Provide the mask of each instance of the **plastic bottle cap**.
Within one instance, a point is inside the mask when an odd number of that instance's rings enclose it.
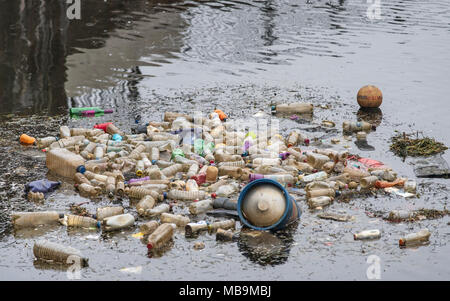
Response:
[[[151,162],[154,166],[156,164],[157,160],[151,160]]]
[[[101,228],[101,222],[99,221],[97,221],[96,227],[99,228]]]
[[[217,196],[217,194],[216,193],[212,193],[211,196],[214,200]]]
[[[341,192],[340,191],[336,191],[335,196],[335,197],[339,197],[341,194]]]
[[[153,248],[153,246],[150,242],[149,244],[148,242],[147,247],[149,250]]]
[[[372,131],[376,131],[376,126],[374,125],[372,125],[371,129],[372,127]]]
[[[167,199],[167,192],[163,192],[163,199]]]
[[[310,144],[310,140],[309,139],[305,139],[304,142],[307,146],[308,145]]]
[[[62,213],[60,214],[59,215],[60,220],[62,218],[64,218],[64,214]]]
[[[81,165],[77,167],[76,171],[83,174],[85,173],[86,169],[84,165]]]

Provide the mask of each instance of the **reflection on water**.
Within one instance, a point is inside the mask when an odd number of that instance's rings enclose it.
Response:
[[[193,63],[220,75],[240,76],[271,70],[269,65],[298,65],[299,72],[304,72],[301,57],[324,57],[342,59],[351,65],[353,56],[367,49],[381,46],[372,44],[380,33],[388,39],[393,38],[398,45],[408,44],[411,39],[424,34],[428,37],[450,31],[449,14],[445,0],[425,4],[418,1],[382,1],[382,20],[369,20],[366,16],[368,6],[365,1],[317,0],[300,1],[296,0],[186,1],[165,0],[161,1],[110,1],[82,0],[81,20],[67,20],[65,1],[50,2],[41,0],[1,1],[0,3],[0,91],[1,113],[30,110],[36,112],[46,110],[53,114],[69,106],[102,105],[106,107],[115,106],[124,110],[136,108],[133,103],[147,102],[146,95],[141,95],[142,84],[147,91],[152,89],[152,76],[163,77],[168,83],[176,75],[183,74],[193,77],[206,76],[191,68]],[[423,65],[407,50],[402,57],[406,61],[412,62],[427,74],[441,67]],[[378,68],[381,59],[389,64],[389,55],[381,55],[368,60],[367,70]],[[422,44],[424,54],[440,47],[434,39]],[[165,71],[164,66],[177,62],[177,68]],[[398,59],[392,58],[392,68],[398,67]]]
[[[247,229],[242,229],[240,235],[238,242],[239,251],[253,262],[257,263],[263,266],[268,265],[278,265],[283,264],[288,260],[290,251],[294,240],[293,237],[298,226],[298,222],[294,222],[284,229],[276,232],[260,231],[255,231]]]

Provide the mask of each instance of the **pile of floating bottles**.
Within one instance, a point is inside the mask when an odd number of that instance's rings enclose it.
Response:
[[[136,226],[136,218],[141,222],[139,228],[149,250],[160,249],[171,240],[175,229],[184,228],[186,237],[194,237],[203,232],[216,233],[217,240],[231,241],[237,237],[236,222],[240,216],[229,213],[241,210],[236,201],[243,188],[250,182],[266,179],[276,181],[291,193],[301,195],[311,210],[322,210],[336,199],[345,197],[359,191],[375,191],[379,189],[403,189],[407,197],[416,195],[416,182],[398,177],[396,172],[379,161],[359,157],[343,150],[313,148],[307,135],[295,129],[285,136],[271,130],[261,133],[239,131],[227,126],[227,115],[220,110],[216,110],[207,117],[195,118],[184,113],[166,112],[162,121],[151,121],[136,128],[134,133],[125,133],[111,122],[95,125],[91,128],[71,128],[61,125],[58,137],[45,137],[37,139],[27,136],[20,139],[36,146],[46,153],[46,164],[49,172],[68,182],[72,182],[81,196],[89,198],[128,198],[135,201],[135,209],[128,212],[121,206],[102,207],[89,217],[51,211],[39,212],[14,212],[11,219],[15,227],[33,227],[46,224],[59,223],[68,227],[100,228],[104,231],[114,231]],[[78,256],[87,264],[87,260],[76,250],[45,241],[34,244],[34,253],[37,258],[65,263],[69,255]],[[344,121],[343,133],[355,135],[357,139],[364,139],[376,127],[366,122],[352,122]],[[312,113],[313,105],[304,103],[276,105],[272,109],[274,113],[303,114]],[[426,229],[418,233],[408,235],[400,239],[400,246],[428,240],[430,233]],[[198,220],[204,214],[218,209],[230,214],[212,221]],[[367,230],[354,234],[354,239],[367,239],[380,237],[380,230]],[[341,221],[350,220],[349,216],[323,212],[318,217]],[[189,208],[189,216],[172,213],[172,208],[180,203]],[[406,219],[411,215],[400,212],[390,212],[389,218]],[[43,194],[29,192],[29,198],[33,200],[43,200]],[[97,110],[89,110],[93,115]]]

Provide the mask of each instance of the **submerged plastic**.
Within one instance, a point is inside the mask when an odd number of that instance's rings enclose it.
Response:
[[[39,180],[28,183],[25,187],[25,192],[30,192],[28,191],[35,192],[39,192],[46,193],[51,192],[57,189],[61,184],[61,182],[50,181],[46,179],[41,179],[43,180]]]

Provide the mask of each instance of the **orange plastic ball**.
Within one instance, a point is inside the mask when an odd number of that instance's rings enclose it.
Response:
[[[357,96],[357,101],[359,105],[363,108],[376,108],[380,106],[383,98],[381,90],[375,86],[371,85],[366,85],[359,90]]]

